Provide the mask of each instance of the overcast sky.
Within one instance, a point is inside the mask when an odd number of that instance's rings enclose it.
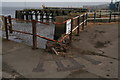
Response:
[[[111,2],[111,0],[0,0],[3,2]],[[120,0],[112,0],[115,1],[120,1]]]
[[[59,6],[63,7],[61,6],[68,7],[69,6],[74,7],[86,5],[97,5],[109,3],[112,1],[110,0],[0,0],[0,1],[4,2],[8,2],[7,3],[3,3],[2,6],[0,3],[0,6],[5,7],[17,7],[15,6],[20,7],[26,7],[24,6],[29,7],[39,7],[43,5],[48,6],[50,6],[61,7]],[[62,3],[46,3],[49,2],[78,2],[73,4],[71,3],[64,4]],[[115,2],[116,1],[120,1],[120,0],[112,0]],[[29,2],[33,2],[34,3],[29,3]],[[98,3],[93,3],[96,2]],[[78,3],[79,2],[81,3]]]

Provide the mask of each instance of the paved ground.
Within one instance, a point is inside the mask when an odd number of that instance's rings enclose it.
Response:
[[[118,29],[117,23],[113,23],[113,24],[91,25],[86,28],[86,30],[81,32],[79,37],[77,36],[75,36],[73,40],[74,42],[71,47],[66,54],[66,56],[57,56],[53,54],[47,52],[41,49],[33,50],[30,48],[32,47],[22,44],[16,42],[3,40],[3,49],[2,53],[3,57],[3,71],[4,69],[3,77],[13,77],[18,76],[28,78],[102,78],[117,78],[118,76],[118,35],[117,37],[118,31],[117,33]]]
[[[0,80],[2,77],[2,38],[0,36]],[[1,34],[1,33],[0,32],[0,34]]]

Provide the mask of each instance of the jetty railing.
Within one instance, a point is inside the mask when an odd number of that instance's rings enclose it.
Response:
[[[109,23],[114,21],[117,22],[119,21],[120,12],[116,12],[108,11],[110,12],[106,12],[106,14],[101,13],[103,12],[98,13],[100,12],[93,12],[92,15],[92,17],[90,13],[85,13],[81,15],[75,17],[71,19],[65,21],[61,23],[58,22],[54,22],[54,24],[59,24],[57,25],[62,24],[66,24],[67,22],[67,21],[71,20],[71,29],[70,27],[71,31],[70,29],[69,33],[66,34],[65,32],[62,37],[59,38],[58,42],[62,42],[65,38],[69,37],[70,43],[72,42],[72,33],[75,31],[77,31],[77,35],[79,35],[80,30],[84,30],[85,26],[87,26],[88,22],[94,22],[92,23],[100,22],[104,22],[105,19],[105,22],[109,22]]]
[[[32,36],[32,43],[33,49],[36,49],[37,47],[37,37],[39,37],[46,40],[55,42],[59,42],[60,44],[68,35],[70,38],[70,42],[72,39],[72,31],[73,33],[76,29],[78,31],[77,34],[79,34],[79,30],[80,26],[81,25],[83,26],[82,27],[84,30],[84,25],[83,25],[82,24],[83,24],[88,21],[84,19],[86,18],[84,16],[86,15],[81,15],[83,16],[78,16],[74,18],[67,20],[62,23],[59,23],[55,22],[52,24],[61,24],[65,23],[66,25],[67,21],[71,20],[72,21],[71,26],[71,30],[58,40],[51,39],[40,35],[38,33],[37,35],[37,30],[35,29],[37,29],[36,25],[37,23],[41,23],[46,25],[50,25],[48,23],[44,23],[39,21],[33,20],[25,20],[13,18],[10,17],[12,16],[4,17],[4,23],[5,31],[6,39],[9,40],[9,35],[10,35],[9,33],[13,34],[11,33],[13,33],[25,35],[25,34],[28,35]],[[17,24],[18,23],[22,24],[27,23],[27,25],[23,27],[27,27],[24,29],[22,28],[18,28],[23,26],[21,25],[19,25],[19,24],[15,26],[14,24]],[[81,24],[80,22],[80,18],[83,18],[81,19],[83,20]],[[15,21],[16,23],[13,22]]]
[[[112,21],[117,22],[119,19],[120,12],[115,12],[111,11],[105,12],[100,11],[98,12],[90,12],[88,13],[89,17],[88,15],[88,20],[93,22],[96,23],[97,21],[100,22],[114,22]]]
[[[9,36],[10,34],[9,33],[13,34],[12,33],[20,35],[19,34],[25,35],[26,34],[30,36],[32,36],[32,41],[33,39],[32,43],[33,41],[33,49],[36,49],[37,47],[37,37],[39,37],[47,40],[54,41],[56,41],[49,38],[44,37],[37,34],[37,24],[40,23],[47,25],[49,25],[49,23],[46,23],[34,20],[25,20],[13,18],[10,17],[12,16],[7,16],[9,17],[3,17],[5,30],[6,39],[9,40]],[[25,26],[22,25],[25,24]]]
[[[81,30],[85,30],[84,29],[86,25],[87,27],[88,21],[93,20],[93,21],[95,24],[97,19],[96,13],[92,14],[94,15],[93,18],[89,18],[92,17],[88,14],[90,13],[84,13],[84,14],[76,16],[73,18],[67,20],[60,23],[61,22],[53,22],[53,24],[59,24],[57,25],[61,24],[65,24],[66,30],[67,31],[63,34],[61,34],[61,37],[57,40],[53,40],[55,39],[48,38],[44,36],[41,36],[41,35],[37,33],[37,24],[39,23],[44,24],[49,26],[49,23],[41,22],[42,21],[30,20],[25,20],[21,19],[11,18],[11,16],[5,17],[4,18],[4,23],[5,31],[6,39],[9,40],[9,33],[14,33],[14,32],[22,34],[32,35],[31,36],[33,49],[36,49],[37,47],[37,37],[44,39],[48,41],[51,41],[61,43],[67,38],[69,38],[69,43],[72,43],[72,39],[73,33],[74,32],[76,31],[77,33],[75,34],[79,35]],[[23,24],[23,22],[28,24],[26,25],[30,27],[26,27],[26,29],[24,29],[14,28],[13,23],[14,25],[13,21],[19,22],[19,23]],[[108,18],[109,22],[111,22],[112,18],[112,13],[111,11]],[[100,18],[102,19],[102,17],[100,14]],[[20,26],[22,26],[21,24]]]
[[[65,27],[66,27],[66,32],[64,34],[62,34],[62,37],[61,37],[57,40],[60,43],[63,42],[66,38],[69,38],[69,44],[72,43],[72,36],[73,36],[73,32],[75,32],[75,31],[78,32],[75,34],[79,36],[80,30],[84,30],[85,26],[87,26],[88,20],[87,19],[88,19],[88,13],[85,13],[86,14],[79,15],[75,17],[67,20],[61,23],[58,22],[54,22],[54,24],[58,24],[59,25],[59,24],[65,24],[66,25]],[[68,24],[68,22],[70,23]],[[69,25],[71,25],[69,26]],[[67,30],[68,29],[68,30]]]

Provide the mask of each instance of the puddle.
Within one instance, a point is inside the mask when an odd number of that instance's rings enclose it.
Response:
[[[106,75],[108,77],[111,75]]]
[[[113,64],[113,62],[110,62],[110,64]]]
[[[103,42],[97,41],[95,45],[95,48],[104,48],[105,47],[105,43]]]

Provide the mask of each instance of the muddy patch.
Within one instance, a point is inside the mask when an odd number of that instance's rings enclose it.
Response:
[[[96,42],[94,47],[97,48],[103,48],[107,47],[108,44],[112,44],[111,43],[110,41],[100,42],[102,41],[98,41]]]

